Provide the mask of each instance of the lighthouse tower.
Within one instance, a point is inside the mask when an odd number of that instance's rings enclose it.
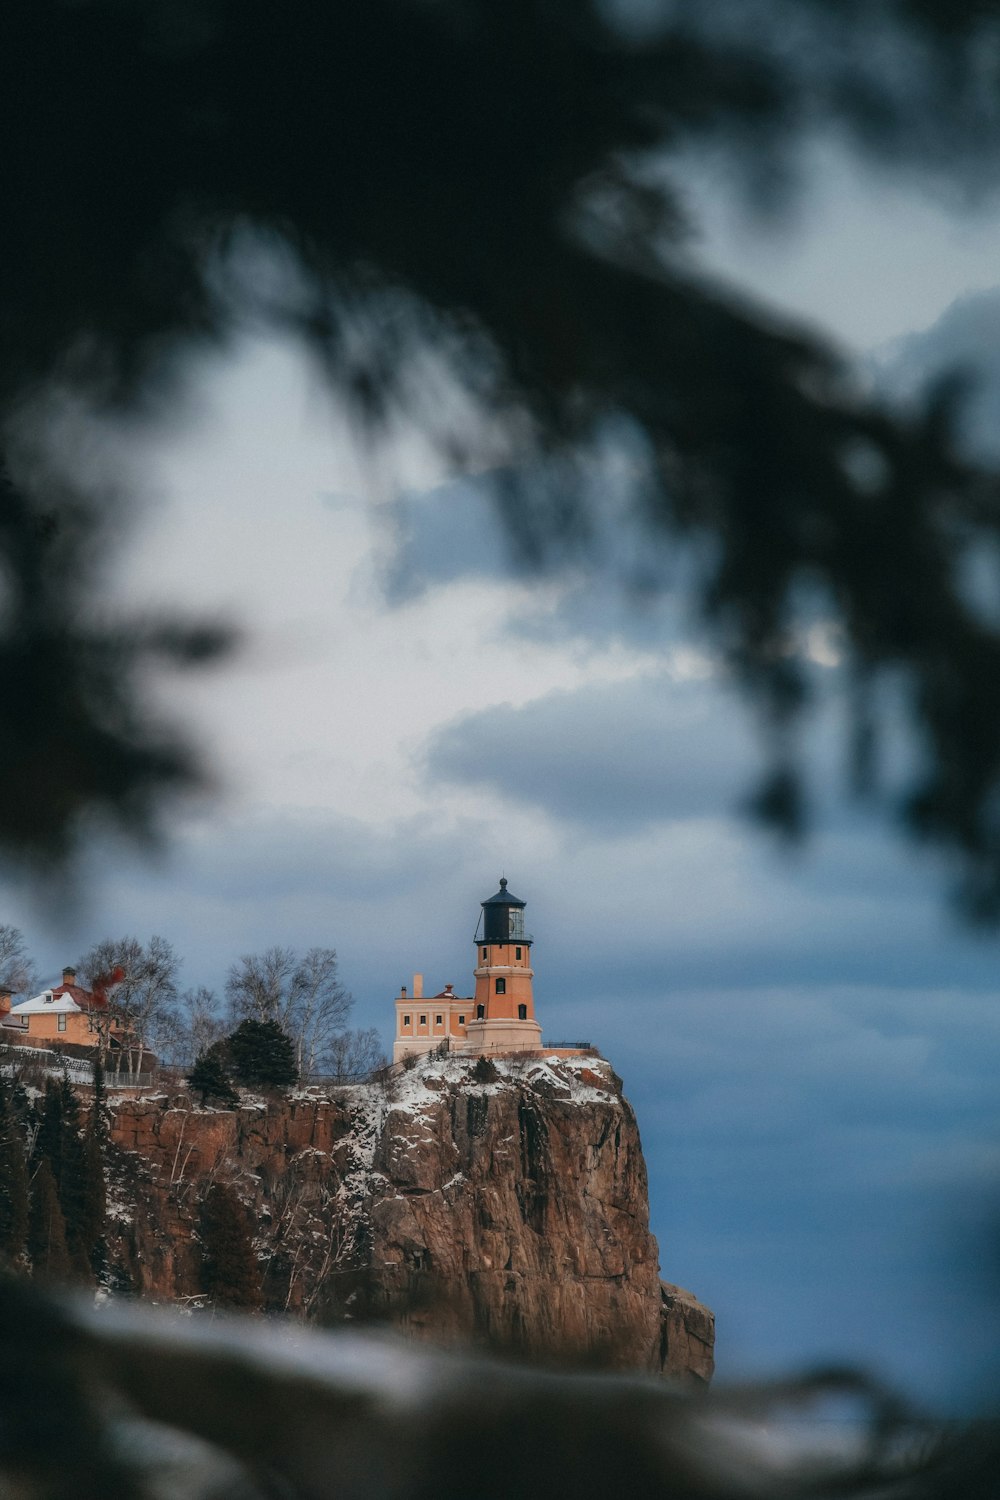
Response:
[[[524,912],[526,903],[508,891],[506,878],[501,878],[499,892],[482,902],[481,934],[476,937],[475,993],[466,1027],[466,1044],[463,1050],[475,1053],[505,1052],[541,1049],[541,1029],[534,1016],[531,958],[531,937],[525,933]]]

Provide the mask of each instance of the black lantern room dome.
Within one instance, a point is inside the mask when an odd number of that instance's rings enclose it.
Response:
[[[483,928],[482,941],[486,943],[504,943],[509,942],[530,943],[531,939],[526,936],[524,928],[524,910],[526,903],[508,891],[506,878],[501,878],[498,892],[481,903],[483,912]]]

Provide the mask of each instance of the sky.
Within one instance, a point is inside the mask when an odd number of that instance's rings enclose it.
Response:
[[[149,691],[202,740],[215,778],[212,793],[174,811],[163,848],[151,857],[103,840],[88,850],[75,909],[42,907],[12,875],[0,887],[0,918],[20,925],[47,981],[101,936],[163,934],[183,957],[182,983],[222,988],[229,963],[272,944],[336,946],[359,1026],[376,1025],[390,1045],[394,994],[419,971],[430,989],[470,990],[478,907],[504,873],[528,906],[538,1016],[547,1039],[590,1039],[613,1061],[639,1117],[663,1277],[688,1287],[717,1312],[720,1377],[789,1371],[830,1359],[858,1361],[931,1406],[978,1398],[996,1374],[987,1306],[993,1259],[989,1240],[1000,1155],[998,943],[965,933],[947,909],[944,871],[842,795],[845,730],[835,638],[819,626],[808,641],[824,705],[808,738],[818,823],[804,849],[780,848],[740,811],[762,762],[755,722],[674,596],[640,607],[617,598],[596,566],[530,579],[512,569],[507,541],[476,479],[456,477],[417,432],[401,427],[387,450],[366,452],[296,351],[252,330],[193,369],[184,414],[169,428],[100,438],[129,460],[147,501],[114,569],[114,602],[227,618],[244,631],[239,656],[201,677],[158,677]],[[740,216],[708,163],[689,165],[689,197],[706,224],[708,265],[756,297],[822,327],[904,393],[941,360],[996,348],[987,331],[1000,325],[995,249],[1000,216],[986,204],[969,216],[854,170],[828,146],[815,153],[796,222],[767,230]]]

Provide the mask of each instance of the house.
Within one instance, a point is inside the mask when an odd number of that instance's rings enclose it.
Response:
[[[97,987],[92,991],[77,984],[76,969],[69,967],[63,969],[62,983],[14,1006],[10,989],[0,988],[0,1039],[19,1045],[50,1047],[55,1043],[64,1043],[93,1048],[102,1040],[112,1048],[119,1046],[123,1035],[119,1019],[111,1012],[105,987]]]
[[[412,997],[404,986],[395,1001],[396,1017],[394,1063],[407,1056],[441,1049],[475,1055],[541,1050],[541,1028],[534,1016],[531,958],[532,937],[524,932],[524,902],[508,891],[506,879],[501,878],[499,892],[482,902],[481,931],[475,934],[475,991],[472,997],[456,996],[450,983],[437,995],[424,998],[422,974],[414,975]]]

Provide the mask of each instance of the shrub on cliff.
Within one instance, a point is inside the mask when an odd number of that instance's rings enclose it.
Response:
[[[187,1081],[190,1088],[201,1095],[201,1103],[204,1107],[210,1097],[229,1107],[238,1105],[239,1098],[230,1080],[224,1055],[223,1045],[217,1043],[199,1053]]]
[[[277,1022],[248,1019],[243,1021],[229,1037],[226,1044],[236,1080],[248,1086],[279,1087],[293,1084],[298,1076],[293,1044],[290,1038]]]
[[[229,1186],[216,1182],[211,1185],[201,1205],[199,1231],[202,1244],[201,1280],[203,1290],[219,1305],[245,1309],[258,1309],[263,1303],[260,1272],[253,1248],[250,1215]]]

